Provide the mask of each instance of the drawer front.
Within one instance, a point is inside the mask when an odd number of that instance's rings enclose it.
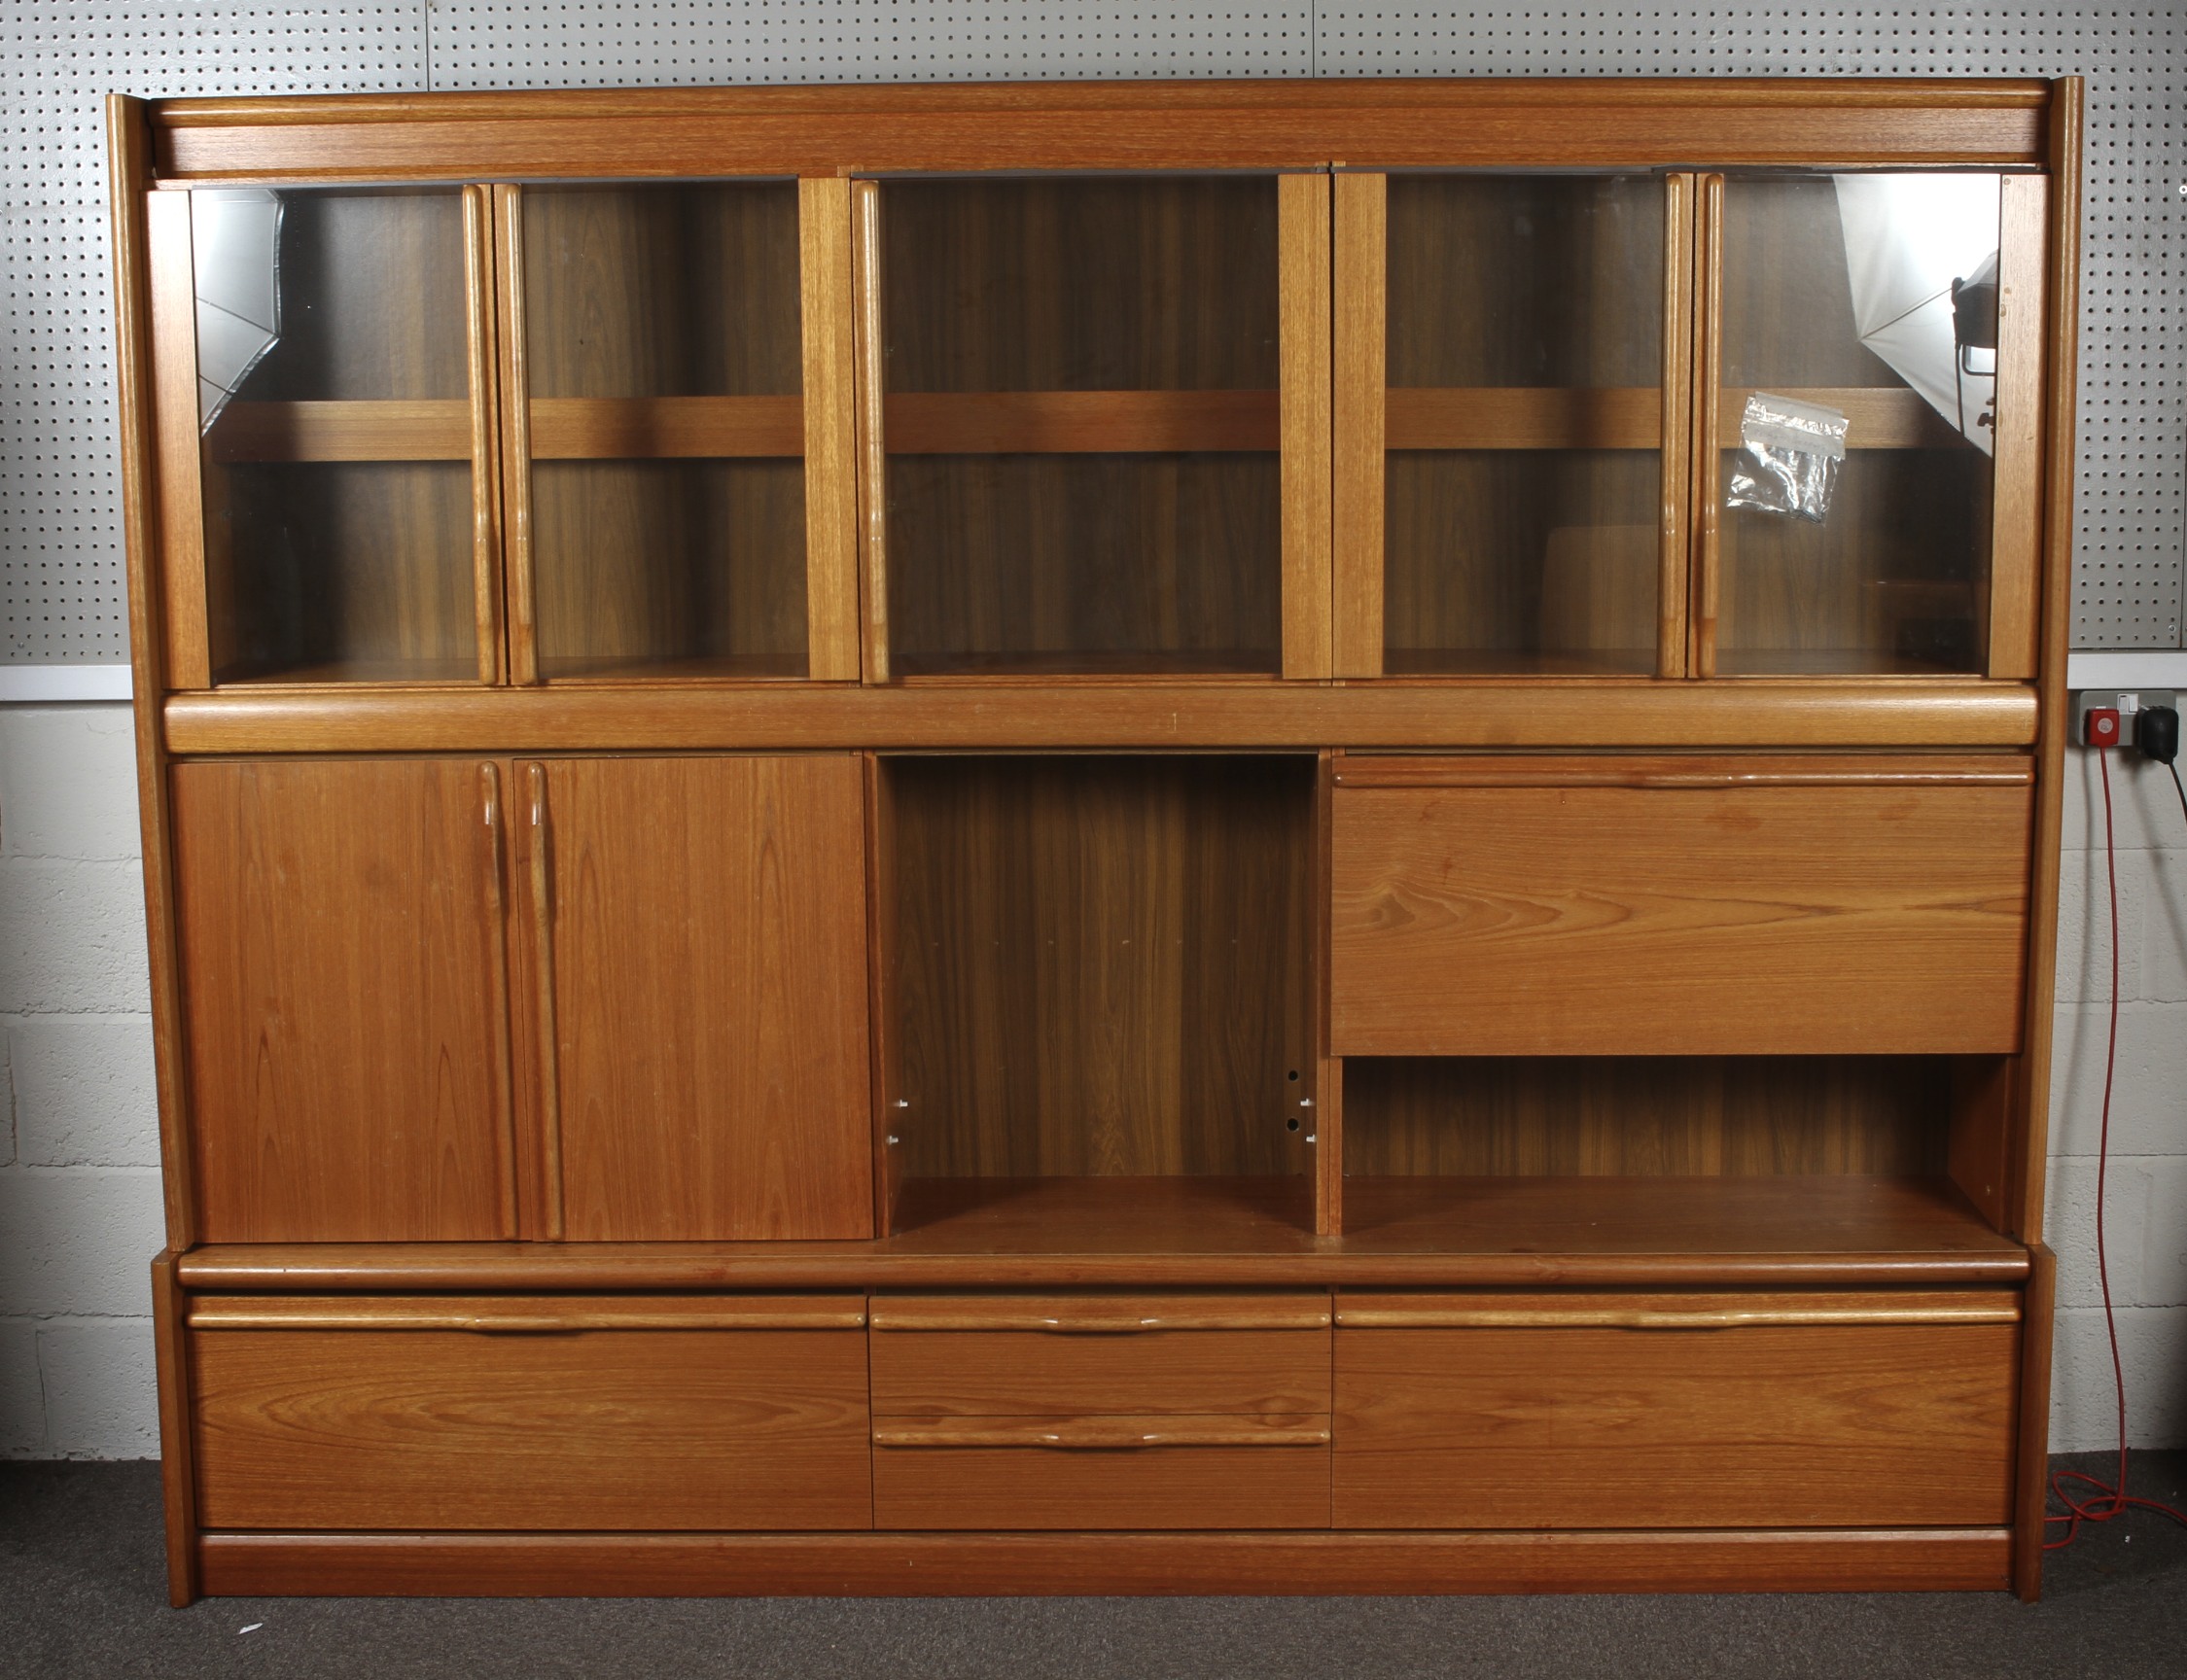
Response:
[[[875,1525],[884,1530],[983,1529],[1025,1530],[1327,1528],[1330,1518],[1330,1467],[1326,1418],[1316,1418],[1323,1443],[1232,1447],[1054,1448],[1021,1445],[986,1448],[873,1448]]]
[[[872,1308],[873,1478],[876,1523],[886,1529],[1105,1529],[1326,1527],[1328,1517],[1331,1312],[1326,1294],[877,1297]]]
[[[1991,1525],[2010,1521],[2019,1341],[2018,1295],[2009,1290],[1926,1294],[1817,1294],[1793,1297],[1342,1297],[1336,1340],[1334,1521],[1339,1528],[1552,1528]]]
[[[1331,1034],[1336,1055],[2012,1053],[2020,1047],[2032,791],[2015,767],[1910,768],[1901,781],[1875,767],[1814,768],[1781,758],[1605,771],[1602,761],[1537,772],[1527,786],[1507,761],[1476,770],[1468,760],[1348,761],[1333,796]],[[1635,779],[1619,786],[1575,779],[1615,773]]]
[[[201,1299],[192,1310],[189,1347],[200,1521],[207,1528],[765,1530],[869,1528],[871,1518],[863,1301],[854,1298],[746,1301],[220,1301]]]
[[[1067,1417],[1153,1414],[1327,1415],[1330,1389],[1330,1307],[1327,1295],[1244,1296],[1210,1295],[1163,1297],[877,1297],[872,1306],[871,1388],[874,1415],[880,1417]]]

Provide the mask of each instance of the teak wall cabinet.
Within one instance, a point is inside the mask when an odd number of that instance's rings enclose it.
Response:
[[[1503,81],[799,88],[111,102],[112,200],[138,738],[169,1242],[154,1267],[172,1592],[1258,1592],[2038,1586],[2053,1269],[2041,1234],[2071,499],[2078,84]],[[1789,400],[1843,420],[1826,506],[1756,479],[1756,415]]]

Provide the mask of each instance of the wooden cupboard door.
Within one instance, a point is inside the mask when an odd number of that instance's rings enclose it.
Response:
[[[2023,769],[1965,767],[1810,766],[1795,760],[1353,760],[1340,770],[1333,799],[1331,1049],[1344,1056],[2010,1053],[2021,1043],[2032,790]]]
[[[568,760],[525,768],[534,861],[533,911],[551,927],[542,1031],[553,1049],[547,1122],[555,1134],[544,1158],[558,1164],[561,1235],[576,1241],[862,1239],[872,1235],[863,769],[855,754]]]
[[[418,1241],[502,1238],[515,1235],[510,1126],[499,767],[453,760],[195,762],[173,768],[170,783],[178,934],[187,1025],[191,1128],[200,1238],[209,1242]]]
[[[804,1298],[801,1311],[784,1311],[780,1297],[741,1315],[734,1301],[683,1297],[600,1303],[513,1299],[475,1317],[493,1333],[427,1327],[447,1319],[441,1298],[307,1303],[326,1312],[328,1328],[279,1328],[194,1305],[190,1337],[199,1522],[221,1529],[657,1530],[854,1529],[871,1526],[864,1334],[858,1298]],[[688,1319],[683,1328],[609,1328],[617,1315],[655,1326]],[[310,1311],[283,1315],[290,1325],[310,1322]],[[770,1328],[714,1328],[745,1319]]]
[[[1927,1299],[1869,1295],[1645,1303],[1618,1296],[1497,1304],[1467,1297],[1409,1298],[1341,1297],[1336,1334],[1334,1515],[1337,1527],[1533,1528],[1991,1525],[2010,1522],[2019,1331],[2016,1294],[1990,1290]]]

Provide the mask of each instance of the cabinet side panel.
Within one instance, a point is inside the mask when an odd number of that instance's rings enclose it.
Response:
[[[872,1225],[863,768],[855,754],[714,759],[574,760],[551,765],[555,999],[567,1236],[574,1240],[781,1240],[870,1237]]]

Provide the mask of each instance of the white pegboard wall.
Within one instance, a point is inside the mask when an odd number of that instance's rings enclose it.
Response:
[[[163,94],[422,89],[426,77],[426,18],[422,0],[400,4],[54,4],[5,0],[0,66],[0,254],[7,294],[0,391],[0,663],[113,664],[127,658],[105,200],[103,96],[111,91]]]
[[[2187,73],[2187,17],[2179,5],[1860,5],[1792,12],[1777,6],[1633,5],[1039,4],[1009,0],[410,0],[395,3],[59,4],[0,0],[0,257],[7,270],[6,386],[0,397],[0,662],[102,662],[121,658],[124,640],[99,97],[111,89],[157,95],[521,87],[1137,77],[1439,75],[2086,75],[2088,86],[2074,645],[2089,648],[2179,647],[2183,531],[2187,526],[2187,398],[2182,398],[2180,319],[2187,147],[2180,103]]]
[[[435,87],[477,88],[542,86],[665,85],[1197,77],[1307,76],[1313,71],[1313,6],[1309,3],[1207,5],[1142,3],[1026,4],[1023,0],[617,0],[589,4],[539,0],[435,0],[430,18]]]

